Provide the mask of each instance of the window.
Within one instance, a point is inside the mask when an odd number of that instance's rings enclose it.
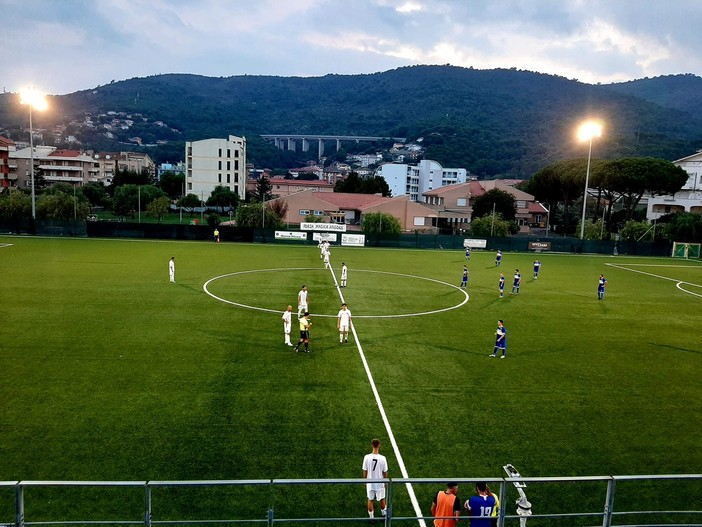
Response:
[[[456,205],[460,207],[465,207],[467,203],[465,202],[467,201],[466,198],[457,198]]]
[[[221,183],[222,183],[222,174],[220,174],[222,173],[218,174],[218,182]]]
[[[300,209],[299,211],[299,215],[304,216],[306,216],[310,214],[310,210],[306,209]]]
[[[235,170],[239,170],[239,164],[238,159],[236,162],[235,160],[234,168]]]
[[[424,226],[425,222],[425,218],[423,217],[414,217],[414,226]]]
[[[192,183],[190,182],[188,182],[188,190],[192,190]]]
[[[320,210],[314,210],[313,212],[314,216],[323,216],[324,212]]]
[[[231,182],[231,175],[229,174],[227,174],[227,184],[230,184]]]
[[[235,150],[235,156],[233,157],[238,158],[239,156],[239,151],[237,150]]]
[[[230,158],[231,156],[231,150],[229,149],[227,149],[227,157]]]
[[[519,200],[516,202],[517,208],[526,208],[526,201],[522,200]]]
[[[231,170],[231,161],[227,161],[227,169],[228,171]]]
[[[220,147],[218,150],[218,157],[222,157],[222,150]]]
[[[218,161],[218,170],[222,170],[222,161],[220,161],[222,160]]]

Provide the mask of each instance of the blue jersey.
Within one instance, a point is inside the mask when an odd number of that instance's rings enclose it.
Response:
[[[500,290],[504,290],[505,284],[505,277],[503,276],[502,275],[499,279],[499,288]]]
[[[466,269],[464,269],[462,278],[462,282],[465,283],[468,281],[468,270]]]
[[[465,254],[466,258],[470,258],[471,250],[468,246],[465,251]]]
[[[507,341],[506,336],[507,331],[504,326],[498,327],[496,331],[496,336],[495,347],[501,349],[506,349],[506,345]]]
[[[502,258],[502,252],[498,251],[496,255],[496,262],[500,262]]]
[[[513,286],[516,287],[520,285],[521,278],[521,274],[519,273],[515,273],[514,278]]]
[[[605,286],[607,283],[607,281],[603,276],[599,278],[598,285],[598,292],[604,292],[605,290]]]
[[[491,495],[485,496],[475,495],[470,498],[468,502],[468,506],[471,518],[470,523],[471,527],[491,527],[492,523],[493,513],[497,506],[497,499]]]
[[[537,261],[534,262],[533,267],[534,274],[538,274],[541,264],[541,262],[537,260]]]

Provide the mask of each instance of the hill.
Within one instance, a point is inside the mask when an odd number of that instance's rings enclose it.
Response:
[[[653,78],[648,78],[627,82],[607,85],[608,88],[620,93],[633,96],[653,103],[663,107],[686,112],[692,115],[696,114],[702,106],[702,78],[691,74],[681,74],[679,75],[670,75]]]
[[[367,75],[332,75],[310,78],[262,76],[206,77],[182,74],[171,74],[126,80],[62,96],[52,97],[52,115],[36,116],[36,123],[63,122],[113,112],[142,115],[146,122],[163,121],[171,136],[161,138],[157,130],[141,130],[149,138],[175,141],[172,156],[182,151],[179,141],[244,134],[249,140],[250,159],[260,167],[302,161],[299,155],[283,153],[264,143],[257,134],[274,133],[397,136],[423,139],[427,156],[449,167],[464,167],[479,175],[503,175],[527,177],[546,164],[560,159],[585,155],[585,148],[574,140],[574,131],[581,120],[594,115],[605,121],[606,130],[594,153],[599,157],[647,155],[676,160],[702,146],[702,120],[690,108],[663,104],[644,93],[656,93],[655,85],[649,89],[647,81],[634,81],[627,94],[619,85],[594,86],[561,77],[513,69],[478,70],[448,66],[415,66]],[[12,135],[14,127],[26,120],[26,113],[9,94],[0,95],[0,127]],[[676,76],[666,80],[667,85],[675,85],[680,99],[702,79],[690,76]],[[86,146],[105,149],[108,142],[98,126],[91,134],[76,135]],[[634,93],[634,86],[642,86],[639,94]]]

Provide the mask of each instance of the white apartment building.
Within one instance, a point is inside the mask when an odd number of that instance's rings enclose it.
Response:
[[[246,179],[246,138],[230,135],[228,139],[207,139],[185,143],[186,187],[186,192],[201,196],[206,200],[217,185],[227,187],[239,195],[241,199],[245,199]]]
[[[682,168],[688,173],[688,179],[681,189],[674,195],[668,195],[648,197],[647,204],[647,220],[652,220],[657,219],[666,214],[687,212],[696,213],[702,213],[702,151],[698,151],[697,153],[672,162],[677,166]]]
[[[385,179],[391,191],[393,197],[404,195],[410,195],[410,201],[419,202],[423,201],[421,197],[425,192],[448,185],[467,182],[467,170],[462,168],[443,168],[438,162],[430,160],[422,160],[416,165],[386,163],[377,168],[375,174]]]

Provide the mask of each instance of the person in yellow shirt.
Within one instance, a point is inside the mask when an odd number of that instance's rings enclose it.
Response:
[[[312,324],[310,320],[310,313],[306,311],[303,317],[299,319],[300,335],[300,340],[294,348],[294,352],[298,352],[301,344],[304,344],[304,352],[309,354],[309,341],[310,329]]]

